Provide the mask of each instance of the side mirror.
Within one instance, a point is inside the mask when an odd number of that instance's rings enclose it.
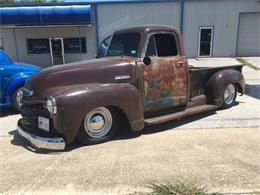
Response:
[[[150,65],[151,63],[151,58],[147,56],[146,55],[143,59],[143,63],[146,65]]]

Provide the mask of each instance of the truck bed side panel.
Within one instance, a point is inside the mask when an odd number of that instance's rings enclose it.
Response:
[[[238,65],[234,66],[217,67],[209,68],[208,67],[196,68],[198,67],[190,69],[191,88],[191,98],[195,97],[196,96],[201,95],[205,93],[205,89],[207,84],[207,82],[211,77],[212,75],[221,70],[227,69],[236,70],[240,72],[242,72],[242,69],[243,65]]]

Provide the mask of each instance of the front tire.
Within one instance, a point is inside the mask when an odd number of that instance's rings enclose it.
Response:
[[[99,107],[92,110],[88,113],[86,115],[79,130],[77,137],[80,142],[85,145],[88,145],[101,143],[106,141],[111,140],[117,129],[118,123],[118,114],[116,109],[115,108],[107,107]]]
[[[222,108],[224,108],[224,109],[232,107],[235,103],[237,94],[237,88],[234,84],[231,84],[227,85],[223,93],[223,101]]]

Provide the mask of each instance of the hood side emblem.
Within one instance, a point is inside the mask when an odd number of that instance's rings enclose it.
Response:
[[[120,80],[129,79],[132,77],[129,75],[117,75],[119,76],[115,76],[115,80]]]

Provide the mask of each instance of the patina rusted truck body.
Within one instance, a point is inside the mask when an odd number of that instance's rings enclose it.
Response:
[[[147,125],[153,125],[190,115],[223,107],[228,108],[234,104],[237,93],[243,94],[245,89],[245,83],[242,73],[242,66],[231,66],[215,68],[196,68],[189,66],[185,56],[182,37],[178,29],[170,26],[141,26],[116,31],[112,36],[106,55],[103,58],[50,67],[32,76],[26,83],[25,88],[21,90],[18,97],[21,105],[22,118],[18,123],[18,132],[37,148],[54,149],[63,149],[77,137],[84,144],[96,144],[111,139],[117,129],[119,116],[125,115],[133,131],[139,131]]]

